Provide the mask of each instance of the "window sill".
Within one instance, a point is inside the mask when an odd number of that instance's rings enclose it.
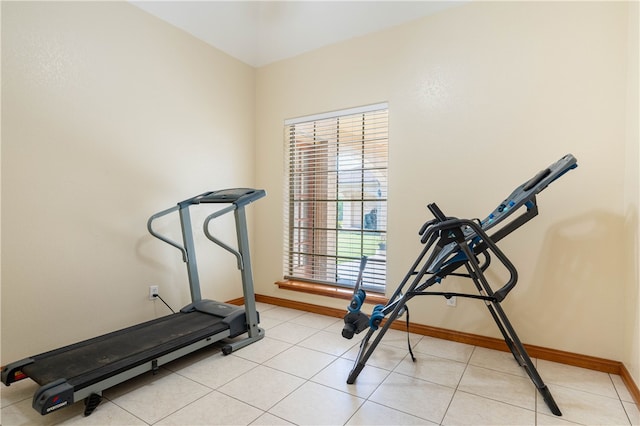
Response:
[[[342,299],[349,300],[353,297],[353,291],[349,289],[328,285],[291,280],[282,280],[275,283],[279,288],[294,291]],[[372,304],[386,304],[388,301],[384,294],[372,292],[368,291],[365,303]]]

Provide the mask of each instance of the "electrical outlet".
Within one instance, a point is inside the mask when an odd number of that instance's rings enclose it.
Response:
[[[447,306],[454,307],[456,307],[457,301],[457,300],[456,296],[452,296],[448,298],[446,298],[446,302]]]
[[[149,286],[149,300],[155,300],[157,295],[159,294],[159,289],[157,285],[151,285],[153,286]]]

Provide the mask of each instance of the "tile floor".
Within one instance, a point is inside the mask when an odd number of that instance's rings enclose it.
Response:
[[[31,407],[31,398],[36,385],[28,380],[1,389],[1,425],[47,425],[62,424],[113,425],[381,425],[437,424],[451,425],[640,425],[640,411],[618,376],[539,360],[533,360],[564,414],[561,418],[553,416],[529,379],[508,353],[412,334],[410,338],[417,361],[413,363],[408,354],[406,333],[390,329],[354,385],[346,385],[346,378],[353,364],[362,334],[349,341],[341,337],[342,319],[258,303],[262,324],[266,331],[265,339],[224,357],[218,347],[210,347],[164,366],[158,375],[146,374],[105,391],[103,402],[90,417],[82,417],[82,402],[46,416],[40,416]]]

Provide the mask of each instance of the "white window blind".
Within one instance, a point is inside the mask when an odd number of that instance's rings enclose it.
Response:
[[[353,287],[357,279],[361,257],[368,256],[368,261],[363,276],[363,288],[383,292],[386,280],[387,169],[388,157],[388,110],[385,103],[371,106],[284,122],[288,157],[287,203],[285,211],[285,278],[349,287]]]

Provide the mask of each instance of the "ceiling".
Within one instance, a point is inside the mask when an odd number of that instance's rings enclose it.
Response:
[[[280,60],[292,57],[318,48],[401,24],[464,3],[470,0],[375,1],[236,1],[130,1],[134,5],[179,28],[232,56],[254,67],[259,67]]]

